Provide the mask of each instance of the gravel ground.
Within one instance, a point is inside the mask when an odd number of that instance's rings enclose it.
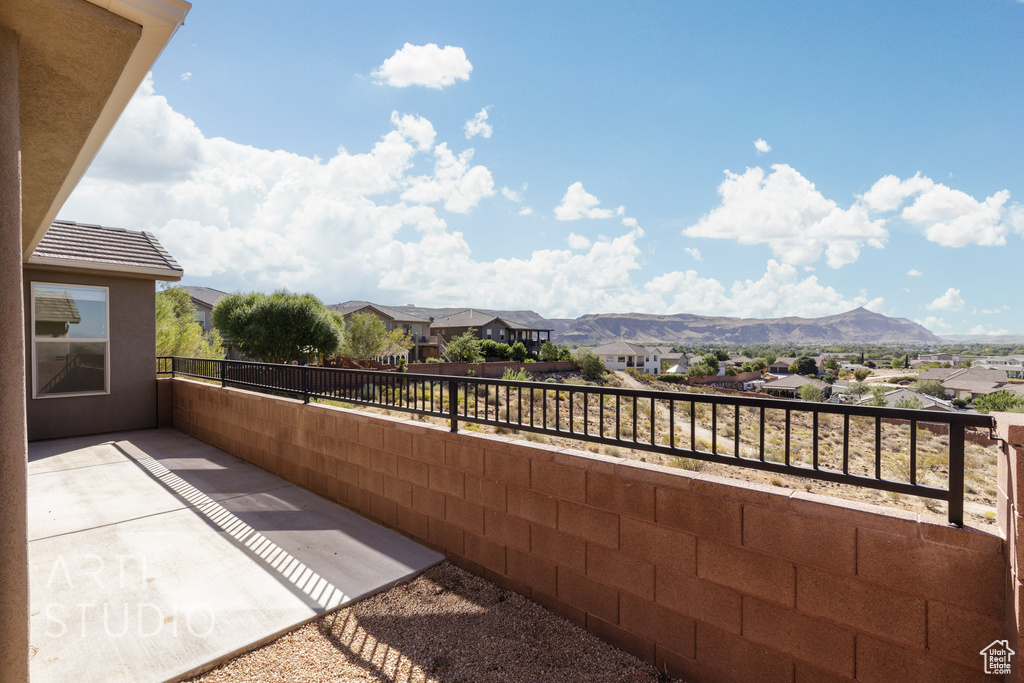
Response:
[[[242,655],[209,672],[190,680],[210,683],[225,681],[318,681],[470,682],[580,681],[671,682],[650,665],[603,642],[583,630],[521,596],[444,562],[412,580],[295,630],[264,647]]]

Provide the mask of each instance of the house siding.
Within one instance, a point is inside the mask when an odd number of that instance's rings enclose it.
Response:
[[[153,280],[83,274],[68,270],[44,269],[25,266],[23,280],[26,317],[24,328],[26,349],[25,376],[27,391],[28,440],[35,440],[154,427],[156,423],[155,348],[155,284]],[[109,288],[109,395],[54,397],[37,399],[32,397],[32,379],[31,300],[33,282],[48,282]]]

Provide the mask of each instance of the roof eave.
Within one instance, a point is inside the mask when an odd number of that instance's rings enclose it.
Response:
[[[142,34],[110,95],[58,191],[39,224],[23,226],[23,230],[32,235],[23,246],[23,259],[28,260],[55,219],[60,210],[82,178],[138,87],[171,38],[183,23],[192,4],[183,0],[87,0],[92,4],[142,26]]]
[[[114,276],[133,277],[143,277],[150,279],[173,282],[179,281],[184,275],[183,270],[151,268],[89,261],[82,261],[32,256],[26,261],[27,265],[36,266],[59,270],[83,270],[93,272],[103,272]]]

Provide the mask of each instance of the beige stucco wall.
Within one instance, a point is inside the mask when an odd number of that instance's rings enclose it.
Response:
[[[20,155],[18,68],[18,40],[16,34],[0,26],[0,322],[0,471],[0,582],[0,681],[22,681],[28,678],[28,636],[29,630],[26,479],[27,457],[25,407],[25,390],[22,371],[24,354],[22,335],[21,226]]]
[[[22,379],[28,388],[28,439],[33,440],[152,427],[156,426],[155,343],[155,283],[151,280],[110,277],[66,271],[44,270],[27,266],[24,275],[25,305],[26,316],[30,315],[31,282],[49,282],[108,287],[110,362],[110,394],[100,396],[77,396],[37,399],[31,398],[31,366],[32,358],[29,325],[23,326],[27,351]]]

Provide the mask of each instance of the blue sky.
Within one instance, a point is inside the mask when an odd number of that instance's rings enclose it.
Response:
[[[225,290],[310,290],[328,303],[361,298],[382,303],[532,309],[551,318],[601,312],[690,313],[747,317],[821,316],[861,307],[921,322],[938,334],[1024,333],[1018,300],[1024,219],[1024,3],[1008,0],[960,2],[760,3],[667,2],[642,3],[273,3],[196,1],[186,23],[167,47],[60,217],[153,232],[186,269],[186,282]]]

